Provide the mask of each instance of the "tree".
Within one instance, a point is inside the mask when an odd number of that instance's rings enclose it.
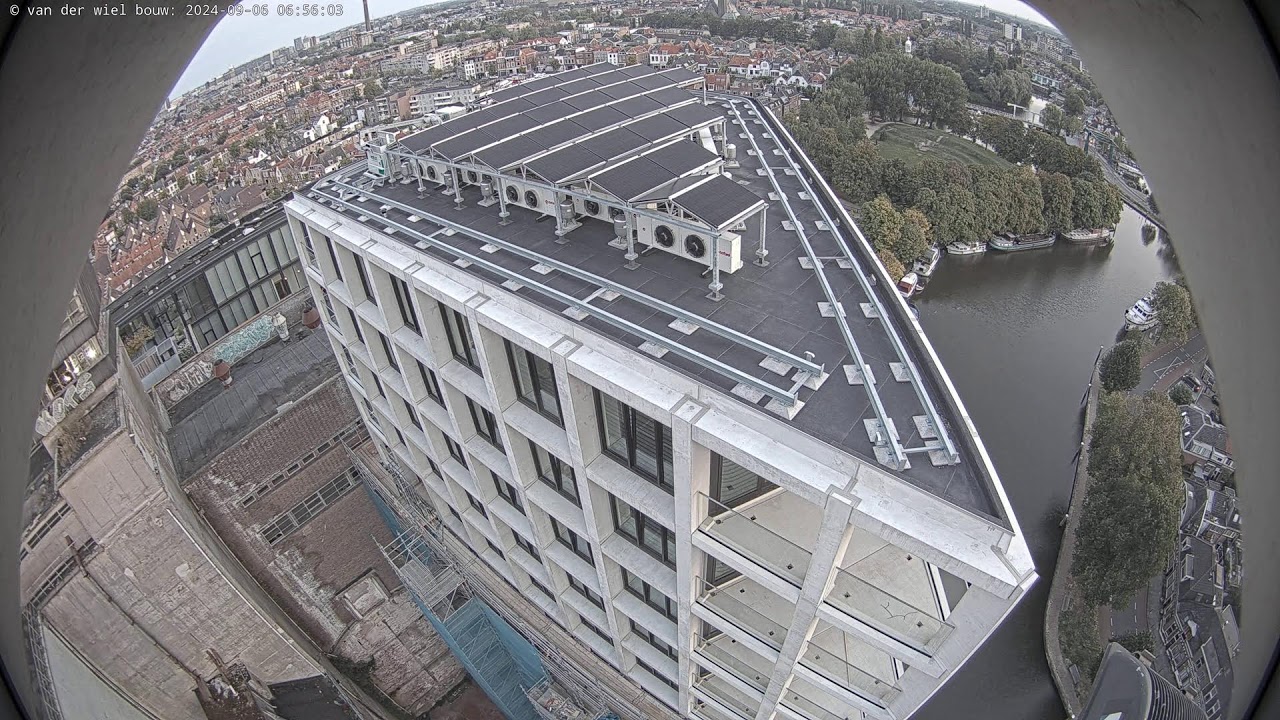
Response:
[[[1086,602],[1097,604],[1127,603],[1135,593],[1146,588],[1152,576],[1162,571],[1176,544],[1183,489],[1181,474],[1181,419],[1175,406],[1167,397],[1151,394],[1140,398],[1122,393],[1105,394],[1099,403],[1090,444],[1088,470],[1091,477],[1074,550],[1073,575]]]
[[[1103,226],[1111,227],[1119,223],[1123,207],[1123,199],[1118,189],[1110,183],[1100,181],[1097,185],[1100,192],[1101,218]]]
[[[909,208],[902,212],[902,228],[899,240],[893,249],[894,255],[905,264],[911,263],[925,253],[932,242],[932,228],[926,216],[918,208]]]
[[[1005,185],[1009,193],[1008,202],[1007,229],[1018,234],[1038,233],[1045,231],[1044,200],[1040,180],[1036,173],[1028,166],[1015,166],[1004,171],[1006,176]]]
[[[1085,104],[1084,99],[1078,90],[1071,88],[1065,93],[1063,109],[1068,116],[1081,117],[1085,109]]]
[[[1191,404],[1194,400],[1193,393],[1185,383],[1179,382],[1169,389],[1168,395],[1174,404],[1179,406]]]
[[[156,201],[148,197],[140,202],[136,211],[137,217],[145,221],[149,222],[155,219],[157,215],[158,209]]]
[[[1046,229],[1053,232],[1066,231],[1073,229],[1073,211],[1074,192],[1072,180],[1062,173],[1041,173],[1041,188],[1043,200],[1043,216],[1045,221]]]
[[[370,80],[364,84],[362,91],[363,97],[370,100],[376,98],[382,93],[382,89],[377,80]]]
[[[1175,283],[1161,282],[1156,285],[1153,294],[1153,305],[1160,323],[1160,340],[1184,343],[1195,324],[1191,298],[1186,289]]]
[[[1103,228],[1103,200],[1099,191],[1097,184],[1092,181],[1077,177],[1072,179],[1073,192],[1072,221],[1075,228]]]
[[[1131,390],[1137,386],[1141,380],[1141,346],[1137,340],[1124,340],[1115,346],[1105,354],[1101,362],[1100,379],[1103,389],[1108,392],[1118,392]]]
[[[899,279],[906,274],[906,270],[903,264],[897,258],[894,254],[887,249],[877,251],[877,256],[885,267],[888,274],[891,278]]]
[[[903,229],[903,218],[886,195],[880,195],[864,205],[861,226],[874,249],[893,252],[900,242]]]
[[[1066,117],[1061,108],[1053,104],[1047,104],[1040,114],[1040,120],[1046,131],[1051,133],[1056,136],[1060,136],[1064,132]]]

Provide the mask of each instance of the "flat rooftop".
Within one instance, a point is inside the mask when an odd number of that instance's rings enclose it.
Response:
[[[658,300],[763,343],[801,357],[809,351],[829,375],[817,390],[799,387],[800,411],[789,422],[808,434],[875,464],[878,451],[864,421],[877,417],[870,393],[845,372],[856,365],[836,319],[819,307],[829,300],[795,224],[793,215],[823,267],[827,284],[842,307],[860,356],[874,378],[876,392],[904,447],[922,448],[920,419],[929,413],[901,366],[898,345],[920,371],[919,384],[947,428],[961,459],[958,464],[934,464],[928,452],[912,453],[906,471],[883,469],[974,514],[1008,528],[993,480],[955,413],[912,325],[897,313],[894,287],[867,282],[864,267],[870,261],[851,232],[844,238],[858,262],[844,260],[837,231],[823,221],[822,202],[829,217],[837,217],[834,198],[806,193],[798,149],[784,140],[752,100],[722,96],[701,107],[727,117],[726,137],[737,146],[740,167],[724,170],[733,184],[767,203],[766,233],[769,265],[753,265],[761,221],[760,212],[750,216],[741,230],[743,268],[731,274],[721,272],[723,300],[708,300],[709,268],[655,248],[640,254],[638,270],[625,269],[624,251],[608,244],[616,236],[610,222],[586,216],[559,244],[554,219],[510,202],[511,224],[500,225],[499,206],[480,207],[476,188],[463,188],[464,204],[456,209],[453,194],[431,183],[422,195],[409,179],[372,188],[362,179],[364,163],[346,168],[299,193],[390,239],[457,266],[624,344],[639,348],[643,339],[604,319],[584,314],[541,285],[698,352],[736,370],[786,390],[794,381],[762,365],[763,353],[706,326],[687,334],[673,327],[673,315],[653,301]],[[668,351],[659,361],[763,409],[771,398],[733,392],[741,383],[716,368]],[[634,291],[606,301],[599,278]],[[870,290],[887,317],[865,312]],[[338,183],[361,186],[361,195],[337,192]],[[548,272],[538,258],[548,258],[568,267]],[[392,205],[384,217],[379,210],[383,204]],[[715,197],[700,202],[714,207]]]
[[[277,414],[279,407],[299,399],[339,372],[337,360],[323,332],[312,332],[303,338],[285,343],[275,339],[236,363],[232,368],[233,385],[226,389],[214,378],[170,409],[171,428],[166,435],[180,483],[191,477],[193,473]]]

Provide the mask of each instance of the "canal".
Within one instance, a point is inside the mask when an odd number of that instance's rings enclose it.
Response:
[[[1041,580],[977,654],[915,717],[927,720],[966,720],[970,718],[1025,720],[1065,717],[1045,661],[1043,635],[1045,603],[1060,542],[1057,516],[1068,504],[1081,420],[1081,402],[1098,348],[1116,341],[1124,310],[1160,280],[1171,278],[1176,269],[1159,241],[1144,246],[1141,236],[1142,218],[1126,206],[1112,248],[1089,248],[1056,244],[1052,249],[944,258],[926,291],[915,299],[924,328],[972,416],[997,469],[1031,549]]]

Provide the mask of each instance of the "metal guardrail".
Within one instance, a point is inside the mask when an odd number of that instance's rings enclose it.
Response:
[[[798,391],[808,376],[797,378],[792,388],[787,390],[765,382],[747,373],[669,339],[658,333],[626,320],[580,299],[501,266],[482,256],[467,252],[390,218],[381,218],[379,222],[506,279],[534,289],[547,296],[719,373],[736,382],[750,386],[790,407],[798,401]],[[759,342],[733,330],[601,278],[495,238],[395,201],[358,188],[352,188],[357,192],[442,226],[512,251],[586,281],[630,297],[649,306],[684,318],[713,333],[755,349],[768,348],[766,354],[788,364],[801,368],[803,375],[812,367],[821,373],[821,366]],[[322,191],[312,191],[354,212],[363,213],[363,208]]]

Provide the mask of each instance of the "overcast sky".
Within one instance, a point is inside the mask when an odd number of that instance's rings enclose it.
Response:
[[[170,96],[176,96],[202,84],[235,66],[291,44],[294,38],[305,35],[321,35],[362,21],[362,6],[359,0],[339,0],[344,12],[340,17],[283,17],[274,15],[277,3],[273,0],[265,0],[273,13],[269,17],[242,16],[225,18],[218,23],[177,82]],[[1046,24],[1050,24],[1044,17],[1017,0],[960,0],[970,4],[985,5],[996,11],[1028,18]],[[421,0],[369,0],[371,16],[375,18],[430,4]],[[256,0],[243,0],[248,5]]]

